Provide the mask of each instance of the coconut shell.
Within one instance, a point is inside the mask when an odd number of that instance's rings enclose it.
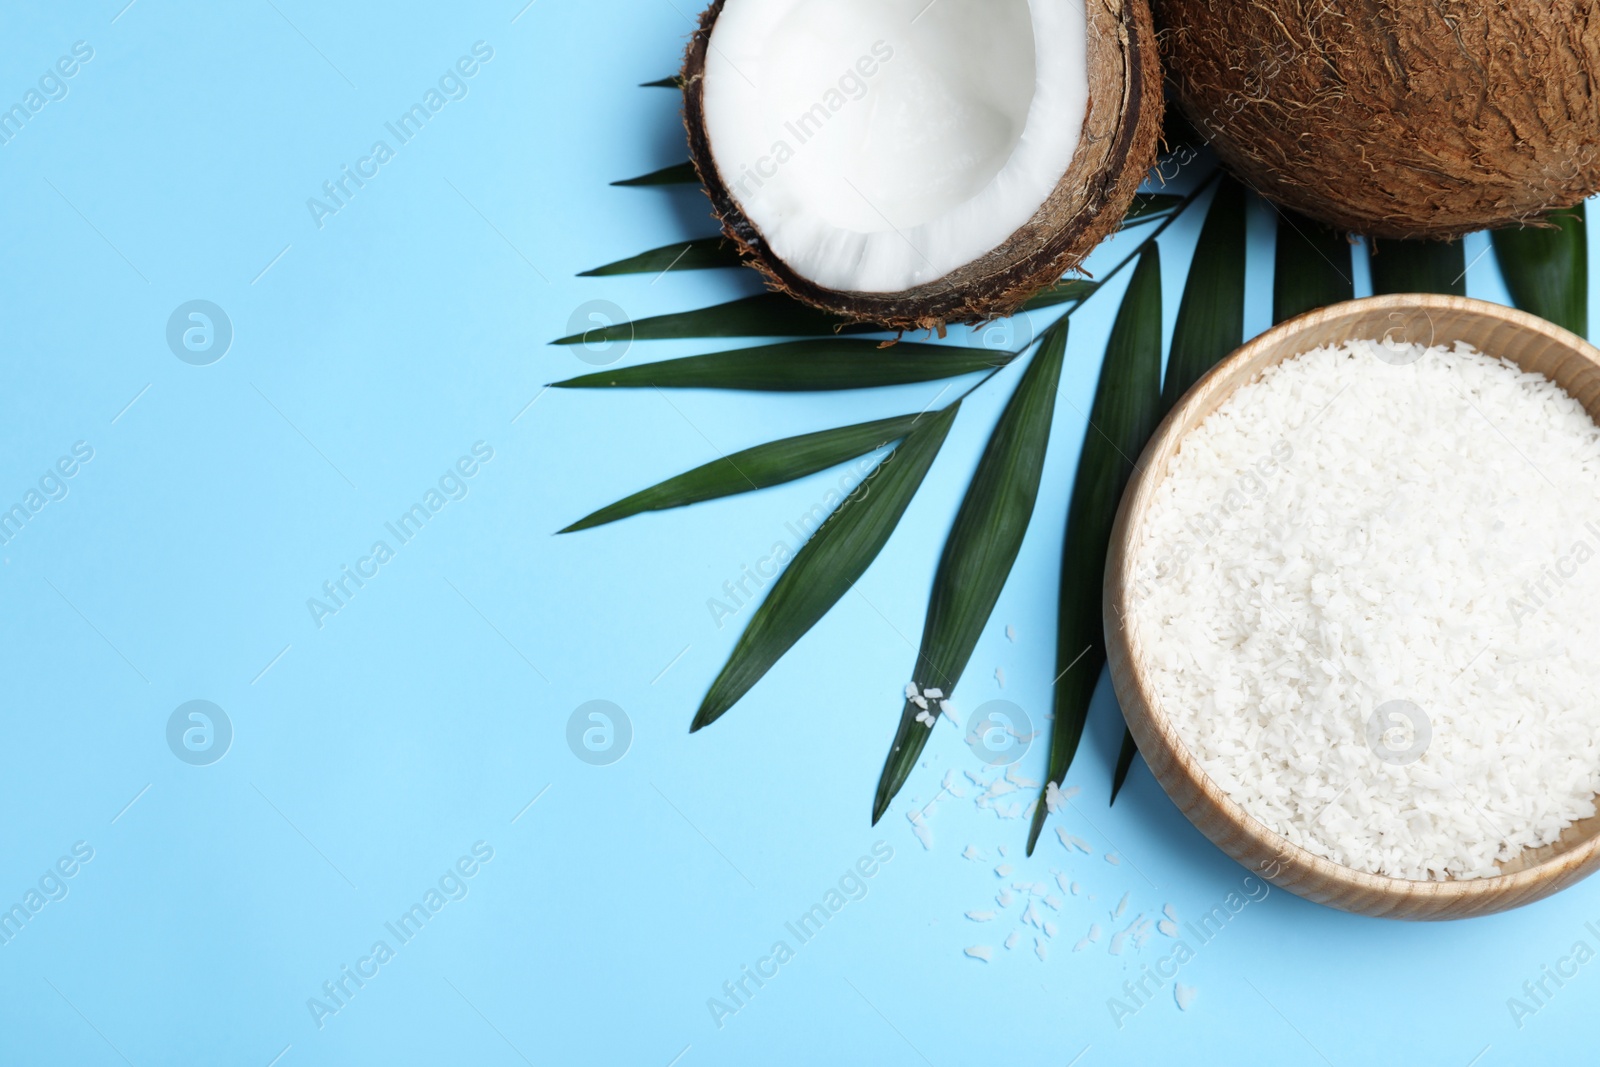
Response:
[[[749,263],[763,274],[769,286],[850,322],[867,322],[898,330],[943,330],[945,323],[980,323],[1018,311],[1027,299],[1078,266],[1101,240],[1119,225],[1155,158],[1164,105],[1153,23],[1147,0],[1087,0],[1089,104],[1073,162],[1052,194],[1027,222],[989,253],[934,281],[908,290],[879,293],[833,290],[806,280],[773,253],[759,230],[743,213],[716,165],[704,121],[703,82],[709,40],[725,0],[716,0],[704,11],[689,44],[683,69],[684,115],[691,158],[724,231]]]
[[[1271,200],[1349,232],[1392,238],[1448,238],[1479,229],[1534,221],[1553,209],[1569,207],[1600,189],[1600,0],[1205,0],[1154,0],[1164,63],[1182,109],[1232,173]]]

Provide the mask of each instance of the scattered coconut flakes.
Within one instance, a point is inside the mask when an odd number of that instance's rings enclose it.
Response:
[[[996,779],[989,787],[986,795],[991,799],[1017,791],[1018,787],[1015,783],[1001,779]]]
[[[964,954],[968,957],[980,960],[986,963],[991,962],[993,951],[990,946],[982,945],[977,945],[968,947],[964,949]]]
[[[1042,921],[1032,902],[1030,901],[1022,916],[1022,922],[1037,928],[1042,928]]]
[[[1037,797],[1036,797],[1028,803],[1023,814],[1030,819],[1036,810],[1039,802]]]
[[[1050,781],[1046,785],[1045,801],[1048,814],[1055,814],[1065,806],[1066,802],[1056,782]]]
[[[986,786],[987,784],[980,775],[970,770],[964,770],[963,772],[966,776],[973,784],[981,786]]]
[[[977,922],[986,922],[991,921],[996,917],[996,912],[984,910],[985,911],[969,911],[965,913],[968,919]]]
[[[1071,883],[1070,892],[1074,895],[1080,895],[1081,891],[1081,885],[1075,881]]]
[[[1123,947],[1128,935],[1128,930],[1122,930],[1114,933],[1110,939],[1108,952],[1112,955],[1121,955]]]
[[[1110,852],[1105,855],[1106,862],[1113,865],[1120,865],[1121,861],[1119,856],[1114,852]]]
[[[1061,890],[1065,892],[1076,892],[1072,885],[1064,873],[1057,872],[1055,877],[1058,885]]]
[[[942,699],[945,694],[941,688],[931,687],[923,690],[922,696],[930,700],[935,700]]]
[[[1007,767],[1003,776],[1014,785],[1021,788],[1037,788],[1041,783],[1026,777],[1017,772],[1016,765],[1012,764]]]
[[[1009,624],[1005,628],[1005,634],[1009,641],[1015,643],[1017,638],[1015,627]]]
[[[1062,907],[1062,901],[1057,897],[1052,894],[1045,894],[1042,899],[1044,904],[1054,910],[1060,911]]]
[[[1101,935],[1101,927],[1097,922],[1091,924],[1087,932],[1087,939],[1091,942],[1098,942]]]
[[[905,685],[904,692],[904,696],[908,701],[918,696],[918,688],[914,682],[909,682]]]
[[[1036,938],[1035,951],[1039,959],[1043,961],[1047,960],[1048,952],[1047,947],[1042,939]]]
[[[1174,984],[1174,998],[1179,1010],[1187,1011],[1196,998],[1197,988],[1179,982]]]
[[[1142,949],[1154,935],[1155,928],[1149,919],[1138,919],[1132,928],[1132,935],[1134,943],[1136,949]]]
[[[1170,938],[1176,938],[1178,935],[1178,930],[1176,924],[1170,919],[1161,919],[1157,925],[1161,933]]]
[[[1091,943],[1090,939],[1086,938],[1082,938],[1074,945],[1073,952],[1080,952],[1087,948]]]
[[[925,710],[921,710],[915,717],[915,721],[925,726],[926,728],[931,729],[936,721],[936,717],[932,712]]]
[[[929,705],[927,699],[920,695],[911,696],[911,703],[925,711],[929,709]]]
[[[1086,854],[1090,854],[1092,850],[1088,843],[1082,839],[1070,834],[1063,828],[1057,827],[1056,832],[1064,847],[1077,849]]]
[[[972,861],[979,861],[985,859],[982,853],[975,846],[968,844],[962,854],[963,858]]]
[[[1054,938],[1057,932],[1057,928],[1054,922],[1050,921],[1045,921],[1043,925],[1043,930],[1047,937]]]
[[[1002,878],[1009,876],[1012,872],[1012,866],[1008,864],[999,864],[994,870],[995,875]]]
[[[921,811],[915,809],[907,813],[913,832],[926,850],[932,850],[932,835]]]
[[[1003,667],[997,667],[995,671],[995,678],[1000,688],[1005,688],[1005,673]]]
[[[1179,921],[1174,905],[1170,903],[1163,905],[1163,914],[1170,920],[1175,923]]]
[[[1001,908],[1009,907],[1014,899],[1009,889],[1002,889],[996,897],[997,902]]]
[[[1015,947],[1020,938],[1020,932],[1014,930],[1009,935],[1004,943],[1004,947],[1009,950]]]
[[[1008,847],[1003,844],[997,844],[997,853],[1003,858],[1008,856]]]
[[[1124,895],[1116,906],[1112,914],[1112,918],[1120,918],[1125,912],[1131,896],[1131,891]]]

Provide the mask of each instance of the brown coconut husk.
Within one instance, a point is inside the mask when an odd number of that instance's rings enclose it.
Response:
[[[1155,0],[1163,61],[1182,109],[1231,171],[1268,199],[1352,233],[1395,238],[1449,238],[1479,229],[1534,222],[1550,211],[1571,206],[1600,189],[1600,0],[1172,0]]]
[[[691,39],[683,66],[684,112],[690,155],[725,234],[737,245],[746,263],[761,271],[770,287],[849,321],[873,323],[892,329],[942,331],[946,323],[980,323],[1018,311],[1027,299],[1078,266],[1094,247],[1120,223],[1155,158],[1164,104],[1152,19],[1146,0],[1087,0],[1089,103],[1080,141],[1069,169],[1045,204],[1000,246],[938,280],[900,292],[872,293],[826,289],[800,276],[770,250],[757,227],[743,214],[716,166],[703,116],[703,80],[708,43],[724,0],[713,0]]]

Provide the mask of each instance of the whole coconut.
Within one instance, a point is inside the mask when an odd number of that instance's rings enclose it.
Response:
[[[1470,231],[1530,221],[1551,210],[1571,206],[1600,189],[1600,0],[1156,0],[1155,9],[1164,64],[1183,111],[1233,172],[1269,199],[1346,230],[1383,238],[1453,237]]]

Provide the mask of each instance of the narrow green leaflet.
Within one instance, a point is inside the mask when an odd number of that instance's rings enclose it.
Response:
[[[1208,211],[1189,269],[1174,328],[1162,395],[1162,411],[1169,410],[1200,377],[1243,343],[1246,253],[1246,196],[1244,187],[1232,177],[1223,177]]]
[[[738,701],[858,580],[886,543],[920,485],[944,441],[960,407],[959,400],[940,411],[925,415],[894,451],[884,458],[856,491],[845,499],[801,548],[769,590],[701,704],[691,726],[691,733],[711,724]]]
[[[599,510],[559,531],[563,534],[591,528],[647,511],[663,510],[776,485],[821,471],[885,446],[907,435],[920,416],[906,415],[791,437],[759,445],[708,463],[646,489]]]
[[[1024,311],[1041,309],[1058,305],[1066,302],[1083,303],[1098,287],[1099,283],[1085,279],[1075,278],[1068,278],[1054,284],[1029,298],[1023,306]]]
[[[1131,732],[1125,729],[1124,735],[1113,775],[1110,801],[1113,805],[1131,769],[1135,757],[1138,753],[1137,746]]]
[[[651,87],[681,89],[683,84],[681,75],[673,75],[673,76],[645,83],[641,83],[639,87]]]
[[[1004,366],[1016,358],[1016,352],[902,341],[884,349],[876,339],[827,338],[757,346],[601,371],[554,383],[557,388],[702,388],[786,392],[854,389],[937,380]]]
[[[1280,322],[1314,309],[1353,299],[1354,289],[1351,245],[1345,235],[1334,229],[1291,211],[1278,209],[1273,296],[1273,322]]]
[[[1554,224],[1554,228],[1531,227],[1493,231],[1491,238],[1504,280],[1516,306],[1583,336],[1587,336],[1588,312],[1588,271],[1586,205],[1582,202],[1574,208],[1552,214],[1545,221]]]
[[[1167,412],[1198,379],[1243,343],[1246,258],[1246,191],[1234,178],[1223,176],[1210,206],[1191,262],[1177,316],[1162,390],[1161,413]],[[1138,752],[1131,734],[1126,731],[1112,781],[1111,798],[1113,803]]]
[[[1374,295],[1401,293],[1435,293],[1462,296],[1466,294],[1466,267],[1464,241],[1459,239],[1450,242],[1426,240],[1369,239],[1368,246]]]
[[[1147,221],[1149,217],[1163,214],[1173,211],[1183,203],[1183,197],[1169,194],[1139,194],[1134,197],[1124,218],[1124,225],[1136,221]]]
[[[780,293],[762,293],[756,295],[686,312],[667,314],[580,332],[551,342],[556,345],[593,344],[614,340],[646,340],[723,337],[830,336],[837,334],[882,333],[882,328],[869,325],[845,325],[837,318],[802,304]]]
[[[1070,501],[1061,576],[1054,709],[1048,782],[1062,783],[1080,741],[1090,700],[1105,660],[1102,614],[1102,585],[1112,525],[1124,489],[1138,457],[1158,421],[1161,397],[1162,312],[1159,246],[1151,242],[1142,253],[1113,325]],[[1042,801],[1035,808],[1026,849],[1031,855],[1048,811]]]
[[[699,177],[692,164],[687,161],[632,178],[612,182],[612,186],[631,187],[688,184],[699,183]]]
[[[1015,389],[990,438],[948,536],[933,585],[920,650],[911,676],[920,689],[938,688],[948,697],[954,690],[1011,571],[1031,518],[1038,493],[1067,339],[1067,320],[1061,320],[1047,332],[1039,351]],[[927,742],[932,726],[927,710],[907,698],[874,798],[872,822],[876,823],[905,782]],[[930,702],[933,717],[939,714],[936,700]]]
[[[577,276],[588,277],[645,273],[660,274],[671,270],[684,271],[740,266],[740,258],[733,243],[720,236],[713,236],[673,244],[654,249],[596,268],[582,272]]]

